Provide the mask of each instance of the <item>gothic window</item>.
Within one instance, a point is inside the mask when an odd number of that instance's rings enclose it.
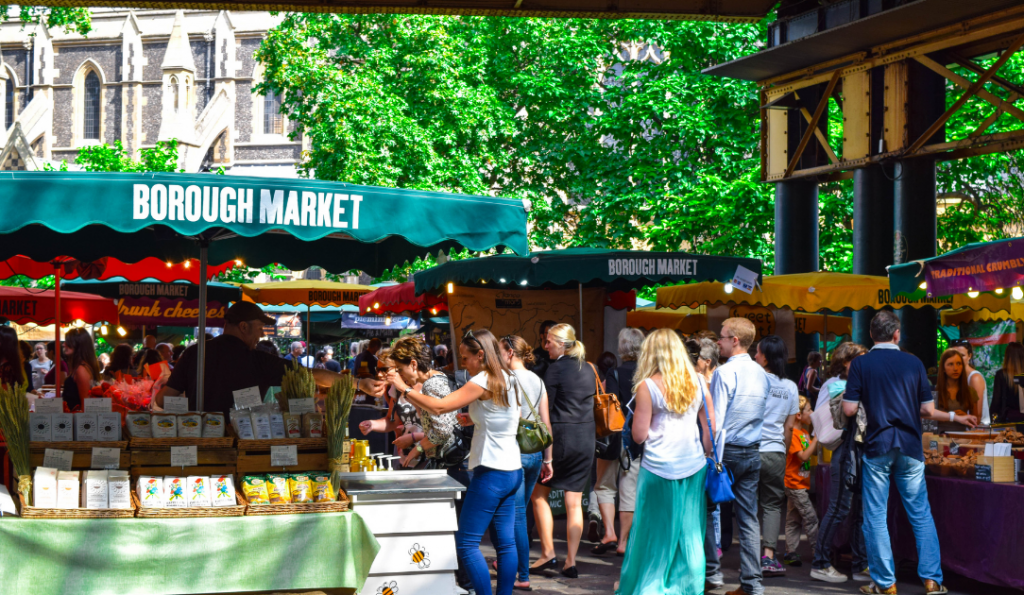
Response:
[[[264,98],[264,134],[284,134],[284,120],[281,111],[281,96],[273,92],[268,90]]]
[[[179,110],[179,96],[178,81],[176,77],[172,76],[170,79],[170,90],[172,94],[173,100],[173,105],[175,110]]]
[[[99,140],[100,136],[100,109],[101,105],[100,101],[101,89],[99,79],[95,71],[91,71],[85,76],[84,90],[83,131],[83,139],[90,139]]]

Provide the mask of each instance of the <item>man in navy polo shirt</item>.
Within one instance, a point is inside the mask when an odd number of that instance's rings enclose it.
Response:
[[[973,427],[978,423],[974,416],[935,410],[926,370],[918,357],[899,351],[900,330],[898,317],[890,311],[881,311],[872,319],[870,333],[875,345],[869,353],[854,360],[850,366],[843,404],[843,413],[852,418],[863,403],[868,422],[862,472],[862,485],[864,522],[863,526],[872,583],[859,589],[864,594],[896,594],[896,578],[886,517],[891,478],[895,481],[914,532],[919,558],[918,571],[928,594],[948,593],[942,582],[941,557],[937,535],[929,504],[924,476],[921,418],[956,422]]]

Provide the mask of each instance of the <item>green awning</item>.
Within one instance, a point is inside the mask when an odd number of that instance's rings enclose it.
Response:
[[[198,255],[198,240],[209,242],[208,259],[213,265],[237,259],[254,268],[277,262],[296,271],[317,265],[335,274],[358,268],[372,275],[429,253],[464,248],[477,252],[504,246],[519,254],[527,254],[526,212],[522,201],[479,196],[374,187],[303,179],[281,179],[189,174],[88,173],[82,172],[0,172],[0,232],[4,237],[0,260],[20,254],[41,262],[62,255],[89,261],[108,256],[131,263],[150,255],[174,262]]]
[[[601,286],[613,291],[634,289],[659,284],[674,284],[698,281],[731,282],[739,265],[756,272],[760,281],[762,266],[760,259],[701,255],[678,252],[658,252],[580,248],[535,252],[525,256],[502,255],[453,261],[416,273],[414,277],[416,294],[442,291],[449,282],[462,286],[525,287],[574,287],[581,282],[585,286]]]

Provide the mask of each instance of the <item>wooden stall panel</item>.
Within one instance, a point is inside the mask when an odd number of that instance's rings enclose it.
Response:
[[[767,113],[768,135],[768,167],[767,180],[777,179],[783,176],[788,165],[788,110],[768,109]]]
[[[456,584],[453,572],[408,575],[370,575],[367,579],[363,589],[359,595],[451,595],[455,593]]]
[[[384,536],[376,535],[380,549],[370,570],[370,574],[388,575],[420,573],[447,570],[454,571],[457,567],[455,542],[453,534],[438,534],[428,535],[416,534]]]
[[[870,72],[865,70],[848,74],[843,77],[843,102],[842,106],[843,122],[843,157],[844,161],[866,158],[870,153],[871,92],[870,85]]]
[[[360,501],[353,508],[364,520],[371,531],[377,536],[407,533],[411,530],[407,519],[415,518],[415,532],[422,533],[456,532],[458,527],[454,503],[451,499],[444,501],[420,501],[365,503]],[[409,516],[411,508],[413,516]]]

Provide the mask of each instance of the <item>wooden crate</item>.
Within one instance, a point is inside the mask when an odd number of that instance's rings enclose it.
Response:
[[[130,472],[133,483],[141,476],[191,475],[212,476],[231,475],[235,474],[238,452],[233,446],[234,438],[130,438]],[[177,446],[197,446],[197,466],[171,467],[171,448]]]
[[[988,466],[990,469],[990,481],[994,483],[1013,483],[1015,480],[1015,470],[1013,457],[989,457],[983,456],[978,458],[977,466]]]
[[[128,441],[103,442],[76,441],[72,442],[30,442],[30,460],[32,468],[43,465],[46,449],[73,451],[72,470],[87,470],[91,468],[92,448],[120,448],[120,460],[119,469],[126,470],[130,467],[130,456],[128,448]]]
[[[237,474],[240,480],[246,474],[280,472],[288,473],[297,472],[329,471],[327,448],[327,442],[325,438],[286,438],[284,439],[256,440],[248,440],[238,439],[238,445]],[[294,466],[276,467],[271,467],[271,446],[289,446],[296,445],[298,464]]]

